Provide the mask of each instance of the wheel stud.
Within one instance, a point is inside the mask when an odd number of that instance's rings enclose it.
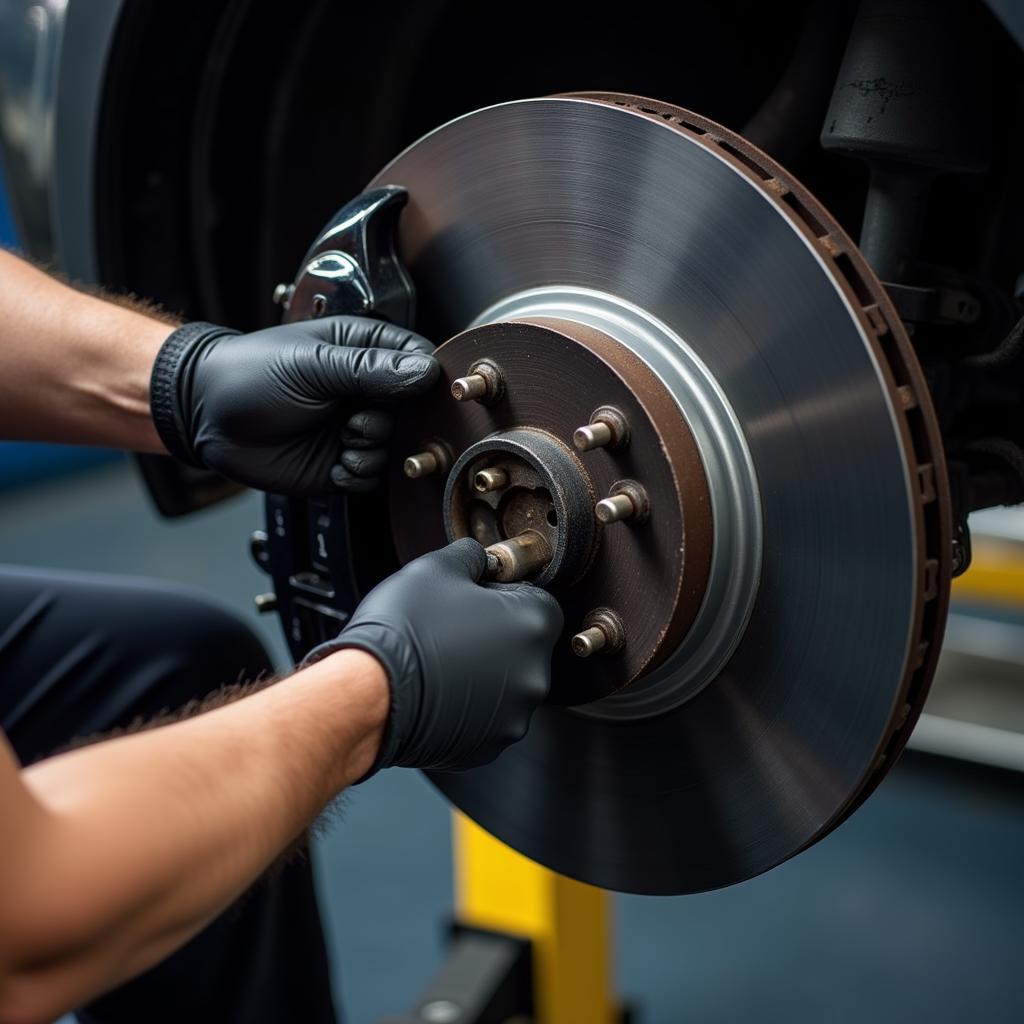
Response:
[[[451,385],[451,395],[458,402],[476,401],[486,405],[496,403],[504,394],[504,382],[500,370],[491,360],[480,360],[471,366],[467,375],[455,379]]]
[[[649,501],[645,489],[636,481],[626,480],[614,484],[608,497],[598,501],[595,507],[595,517],[605,526],[618,522],[628,522],[639,523],[645,521],[649,514]]]
[[[571,643],[573,653],[579,657],[588,657],[603,650],[607,644],[606,634],[599,627],[594,626],[580,632],[573,637]]]
[[[598,502],[595,508],[596,517],[603,524],[608,525],[633,518],[636,513],[636,509],[630,497],[624,493],[606,498]]]
[[[450,451],[444,443],[437,441],[432,441],[424,446],[424,450],[406,458],[403,463],[403,470],[406,476],[411,479],[416,479],[436,474],[446,474],[451,462]]]
[[[485,548],[487,559],[486,573],[488,577],[499,582],[514,582],[522,579],[543,569],[551,560],[553,552],[546,538],[535,530],[527,530],[517,536],[493,544]]]
[[[473,476],[473,488],[479,493],[487,493],[503,489],[508,486],[509,480],[508,473],[503,469],[495,467],[480,470]]]
[[[628,426],[620,411],[610,406],[602,406],[593,413],[588,424],[574,430],[573,443],[579,451],[584,452],[604,447],[616,448],[625,444],[628,439]]]
[[[406,476],[413,479],[434,474],[438,467],[437,457],[432,453],[427,451],[410,456],[404,460],[403,469]]]
[[[583,624],[584,628],[570,639],[571,650],[577,657],[586,658],[598,653],[611,653],[620,649],[625,641],[625,630],[621,619],[611,608],[597,608],[588,613]]]
[[[451,385],[451,394],[459,402],[474,400],[478,401],[487,396],[487,381],[481,374],[471,374],[464,377],[457,378]]]

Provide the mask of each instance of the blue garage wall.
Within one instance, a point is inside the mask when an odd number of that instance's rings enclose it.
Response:
[[[2,162],[0,162],[0,245],[11,248],[15,243],[15,236],[13,223],[7,198]]]
[[[0,442],[0,489],[66,473],[113,460],[118,457],[117,453],[96,449],[91,449],[69,446],[15,442]],[[0,165],[0,246],[13,249],[17,248],[17,240],[6,189],[2,162]]]

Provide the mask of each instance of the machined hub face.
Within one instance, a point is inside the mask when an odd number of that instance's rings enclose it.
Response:
[[[539,317],[495,322],[470,328],[436,350],[444,379],[436,390],[406,411],[393,442],[399,451],[424,451],[433,445],[451,453],[454,461],[442,471],[408,478],[398,459],[393,467],[390,495],[393,532],[400,557],[405,561],[459,537],[472,536],[487,546],[530,534],[531,551],[546,542],[550,558],[522,577],[555,592],[566,615],[566,628],[553,659],[552,703],[586,706],[622,689],[673,655],[705,605],[714,543],[711,496],[698,445],[674,398],[647,364],[609,334],[576,320]],[[571,642],[600,608],[614,616],[620,626],[598,654],[584,658]],[[495,396],[460,402],[451,397],[451,387],[484,359],[500,379]],[[604,423],[603,414],[619,433],[607,442],[581,451],[574,440],[579,428]],[[607,498],[627,513],[622,520],[602,523],[597,504]]]
[[[552,579],[572,630],[582,629],[600,604],[616,611],[641,595],[665,627],[643,636],[644,615],[622,616],[626,641],[617,652],[579,659],[563,641],[553,665],[555,701],[536,713],[528,736],[484,769],[431,777],[454,804],[508,844],[560,872],[610,889],[675,894],[722,886],[762,872],[826,835],[870,792],[902,747],[924,700],[938,651],[947,603],[951,539],[948,490],[938,429],[920,368],[887,296],[841,228],[791,176],[736,135],[687,111],[635,97],[582,95],[509,103],[464,116],[425,137],[396,159],[373,183],[404,185],[411,198],[400,224],[400,250],[418,289],[423,333],[450,340],[438,353],[450,383],[466,375],[475,359],[490,358],[506,372],[508,397],[491,405],[436,396],[404,418],[398,434],[404,455],[435,439],[450,445],[453,458],[492,435],[537,428],[569,450],[580,411],[636,401],[626,419],[650,423],[656,437],[634,435],[627,449],[572,452],[597,499],[628,475],[650,494],[650,516],[642,528],[596,524],[589,562],[575,580]],[[395,479],[391,499],[396,543],[404,559],[446,540],[443,481]],[[614,400],[573,369],[573,359],[592,350],[579,331],[593,329],[656,381],[650,390],[630,382]],[[681,424],[691,473],[660,441]],[[704,479],[705,516],[687,507],[689,481]],[[534,377],[513,365],[543,351],[545,372]],[[649,393],[665,399],[659,412],[649,407]],[[647,553],[615,548],[650,543]],[[614,460],[636,459],[627,474]],[[668,486],[652,484],[667,467]]]

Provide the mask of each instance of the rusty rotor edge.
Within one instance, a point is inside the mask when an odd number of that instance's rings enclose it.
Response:
[[[754,184],[805,237],[832,267],[833,276],[854,312],[875,355],[904,446],[913,503],[917,549],[916,600],[913,635],[909,644],[903,677],[893,709],[889,731],[883,737],[861,787],[818,834],[827,834],[862,804],[882,778],[888,765],[902,751],[924,704],[936,666],[947,617],[952,573],[952,525],[950,492],[940,428],[917,356],[887,292],[849,236],[812,194],[789,172],[738,134],[700,115],[661,101],[624,94],[600,92],[576,92],[554,97],[615,106],[668,126],[709,148]]]

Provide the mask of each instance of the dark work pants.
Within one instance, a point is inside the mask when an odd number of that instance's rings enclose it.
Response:
[[[235,616],[197,592],[159,582],[98,575],[0,568],[0,724],[24,765],[47,755],[75,738],[100,733],[167,709],[172,710],[227,683],[254,678],[272,669],[268,656],[256,636]],[[77,1013],[82,1022],[229,1024],[298,1021],[309,1024],[334,1021],[327,962],[310,865],[301,860],[260,882],[239,902],[168,960]]]

